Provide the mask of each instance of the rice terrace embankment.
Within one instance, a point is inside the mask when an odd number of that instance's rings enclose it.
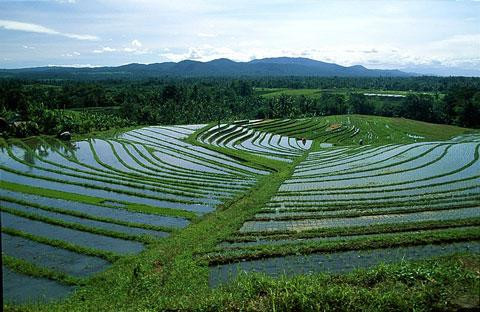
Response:
[[[340,115],[305,119],[246,120],[229,123],[143,127],[107,137],[94,137],[70,143],[47,137],[2,140],[0,160],[0,188],[4,309],[73,311],[77,310],[228,310],[311,309],[343,307],[359,310],[375,303],[380,309],[425,306],[443,296],[450,300],[438,309],[453,309],[476,304],[475,293],[479,286],[480,220],[480,132],[469,129],[403,119],[357,115]]]

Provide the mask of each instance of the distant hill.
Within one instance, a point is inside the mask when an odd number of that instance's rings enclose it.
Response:
[[[368,69],[359,65],[347,67],[332,63],[328,63],[305,58],[278,57],[280,58],[273,58],[256,59],[249,62],[237,62],[227,59],[218,59],[207,62],[188,60],[177,62],[169,62],[149,64],[138,64],[134,63],[122,66],[112,67],[79,68],[71,67],[43,67],[16,69],[0,69],[0,77],[9,77],[43,79],[88,79],[147,78],[171,76],[176,77],[212,77],[266,76],[284,76],[351,77],[405,77],[415,75],[397,70],[388,70]]]

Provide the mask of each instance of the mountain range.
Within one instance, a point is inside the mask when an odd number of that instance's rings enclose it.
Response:
[[[15,69],[0,69],[0,77],[43,79],[73,79],[77,78],[88,79],[113,79],[128,78],[135,79],[142,78],[169,77],[231,77],[254,76],[290,76],[345,77],[406,77],[416,75],[396,70],[390,70],[368,69],[360,65],[346,67],[337,64],[324,62],[306,58],[277,57],[279,58],[272,58],[257,59],[247,62],[236,62],[225,58],[204,62],[189,60],[148,64],[141,64],[135,63],[113,67],[86,67],[82,68],[70,67],[57,67],[53,66]]]

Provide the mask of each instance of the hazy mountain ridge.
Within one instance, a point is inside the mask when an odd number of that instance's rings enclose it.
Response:
[[[96,78],[163,77],[167,76],[188,77],[227,76],[307,76],[330,77],[334,76],[345,77],[404,77],[415,75],[397,70],[388,70],[368,69],[360,65],[347,67],[332,63],[328,63],[305,58],[277,57],[279,58],[270,58],[258,59],[247,62],[236,62],[225,58],[204,62],[189,60],[181,61],[177,63],[173,62],[146,64],[133,63],[114,67],[88,67],[84,68],[68,67],[41,67],[17,69],[0,69],[0,76],[4,77],[41,78],[70,78],[83,77]]]

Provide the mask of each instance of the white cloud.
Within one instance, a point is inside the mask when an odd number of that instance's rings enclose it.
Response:
[[[378,53],[378,50],[377,50],[373,48],[369,50],[365,50],[361,52],[368,54],[374,53]]]
[[[64,57],[73,57],[82,55],[78,52],[75,51],[71,53],[65,53],[60,56]]]
[[[177,62],[185,59],[203,61],[209,61],[214,59],[223,58],[228,58],[232,60],[239,61],[249,61],[252,57],[252,51],[260,52],[259,50],[253,49],[247,51],[239,49],[237,50],[227,47],[216,47],[209,45],[201,45],[197,47],[190,47],[187,52],[179,53],[175,53],[171,52],[160,54],[160,55],[168,60]]]
[[[41,25],[29,23],[25,23],[16,21],[8,20],[0,20],[0,27],[7,30],[11,30],[27,32],[46,34],[63,36],[66,37],[79,40],[91,40],[89,41],[99,40],[99,38],[95,36],[91,35],[80,34],[66,33],[60,32],[50,28],[45,27]]]
[[[0,38],[8,40],[1,40],[2,57],[12,57],[20,67],[25,61],[31,62],[34,51],[37,64],[55,63],[54,55],[75,50],[82,51],[82,59],[86,64],[99,62],[115,66],[122,62],[154,62],[172,60],[194,59],[204,61],[224,57],[239,61],[248,61],[254,58],[285,56],[311,58],[347,66],[359,64],[374,68],[402,68],[412,65],[446,64],[468,68],[480,67],[480,35],[477,21],[480,2],[470,0],[437,2],[433,0],[402,2],[388,2],[368,1],[369,5],[353,1],[326,1],[298,0],[292,6],[292,1],[280,0],[257,1],[251,0],[242,1],[196,0],[182,1],[160,0],[100,0],[96,1],[64,0],[28,0],[36,5],[23,5],[21,9],[16,9],[15,2],[27,0],[0,1],[0,11],[10,12],[9,18],[16,21],[0,21]],[[102,37],[102,41],[84,50],[68,40],[47,42],[60,36],[84,40],[94,40],[95,36],[68,33],[67,29],[73,32],[90,32]],[[15,32],[8,32],[4,29],[50,34],[50,38],[38,36],[30,41],[25,41]],[[39,24],[20,23],[21,16],[28,16]],[[22,48],[23,44],[36,47],[36,51]]]
[[[83,64],[49,64],[48,67],[67,67],[84,68],[93,68],[102,67],[102,65]]]
[[[131,45],[136,48],[140,48],[142,47],[142,43],[138,40],[136,39],[132,41],[131,44]]]
[[[197,33],[197,36],[201,37],[212,38],[217,36],[216,34],[208,33]]]
[[[9,30],[13,30],[29,32],[41,33],[50,34],[58,34],[60,33],[56,31],[45,27],[40,25],[7,20],[0,20],[0,27]]]
[[[106,46],[108,47],[103,47],[100,49],[96,49],[91,52],[98,54],[99,54],[107,52],[114,52],[118,50],[114,48],[113,48]]]
[[[209,45],[201,45],[189,48],[184,52],[171,52],[179,50],[173,48],[159,55],[169,61],[173,61],[177,62],[186,59],[202,61],[208,61],[220,58],[227,58],[236,61],[248,61],[261,58],[287,56],[288,57],[303,57],[328,62],[336,63],[345,66],[349,66],[361,64],[371,68],[399,68],[406,64],[429,64],[435,61],[439,61],[444,62],[444,60],[430,57],[419,56],[409,51],[403,50],[393,46],[378,46],[374,48],[370,46],[359,46],[355,45],[331,47],[291,49],[287,48],[282,49],[268,48],[252,42],[248,45],[241,41],[238,46],[226,47],[221,47]]]
[[[142,43],[138,40],[136,39],[132,41],[131,41],[129,45],[122,47],[124,48],[120,47],[115,48],[115,47],[104,46],[100,48],[93,50],[92,52],[96,54],[108,53],[119,52],[123,52],[136,54],[140,55],[141,54],[146,54],[151,52],[148,48],[144,48]]]
[[[136,39],[131,42],[130,46],[124,47],[123,51],[128,53],[141,54],[145,54],[150,53],[150,50],[147,48],[143,48],[143,44],[138,40]]]
[[[97,36],[89,35],[69,34],[71,33],[59,33],[59,34],[69,38],[81,40],[84,40],[95,41],[100,39]]]
[[[113,48],[108,46],[93,50],[92,52],[96,54],[108,53],[115,52],[124,52],[138,54],[145,54],[150,52],[150,50],[146,48],[143,48],[143,44],[138,40],[136,39],[132,41],[131,41],[130,45],[127,46],[122,48]]]
[[[478,34],[470,34],[456,35],[446,38],[442,40],[434,41],[432,44],[438,47],[449,47],[457,45],[462,45],[463,47],[467,46],[471,47],[475,47],[480,50],[480,33],[476,33]],[[477,52],[479,52],[478,49]]]

